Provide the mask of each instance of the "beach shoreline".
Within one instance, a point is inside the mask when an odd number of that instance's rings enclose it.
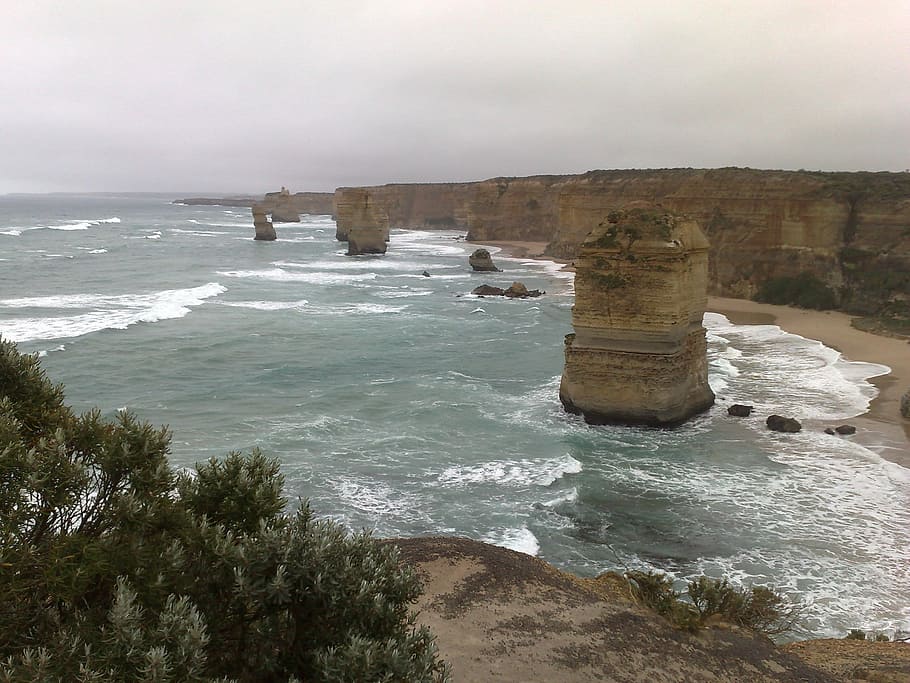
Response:
[[[910,343],[904,339],[883,336],[859,330],[851,325],[852,316],[838,311],[822,311],[760,303],[749,300],[709,296],[707,310],[723,315],[736,325],[776,325],[786,332],[819,341],[841,353],[846,360],[872,363],[890,367],[890,373],[868,379],[879,391],[865,413],[840,421],[814,421],[807,427],[821,430],[847,423],[857,427],[856,435],[849,437],[889,461],[910,469],[910,421],[900,417],[900,398],[910,385]],[[565,270],[571,269],[570,262],[544,255],[546,242],[485,241],[476,245],[495,247],[502,256],[546,260],[566,264]]]

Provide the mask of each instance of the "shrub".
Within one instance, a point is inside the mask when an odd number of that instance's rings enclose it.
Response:
[[[803,272],[795,277],[784,276],[769,279],[761,284],[755,298],[759,302],[781,305],[792,305],[808,309],[827,310],[837,307],[837,297],[833,289],[827,286],[813,274],[809,272]]]
[[[123,412],[107,421],[96,410],[77,416],[63,403],[63,388],[48,381],[35,356],[20,355],[13,344],[0,342],[0,681],[295,681],[443,681],[449,677],[428,631],[416,627],[409,608],[420,592],[415,573],[399,567],[397,550],[365,533],[351,534],[334,522],[316,519],[305,503],[293,514],[287,513],[278,463],[255,451],[248,457],[235,453],[199,466],[196,475],[176,474],[167,462],[170,435]]]
[[[790,602],[780,594],[766,587],[739,588],[731,585],[726,579],[718,580],[703,576],[689,582],[685,592],[676,591],[672,579],[665,574],[650,572],[633,571],[626,574],[636,599],[655,610],[678,628],[693,631],[704,625],[713,617],[768,635],[777,635],[794,629],[801,610],[799,606]]]

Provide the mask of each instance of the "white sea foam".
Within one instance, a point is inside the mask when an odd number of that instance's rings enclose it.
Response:
[[[289,272],[281,268],[270,268],[272,269],[255,270],[219,271],[218,274],[228,277],[246,279],[264,280],[280,282],[303,282],[315,284],[343,284],[376,279],[376,273],[367,273],[347,274],[328,272]]]
[[[4,231],[0,231],[0,235],[19,236],[23,233],[21,229],[9,229]]]
[[[708,331],[710,376],[712,388],[734,400],[743,400],[755,406],[757,412],[769,413],[798,411],[800,419],[836,420],[855,416],[866,411],[870,402],[877,394],[877,389],[866,380],[890,372],[890,368],[879,364],[853,362],[843,359],[840,353],[815,340],[788,333],[773,325],[733,325],[724,316],[714,313],[705,313],[705,325]]]
[[[220,302],[223,306],[246,308],[267,311],[290,310],[299,310],[304,308],[310,303],[306,300],[302,299],[297,301],[224,301]]]
[[[107,295],[89,294],[20,298],[0,301],[0,312],[4,308],[19,309],[23,308],[66,309],[90,309],[76,315],[23,318],[0,318],[0,330],[4,337],[13,341],[27,341],[49,339],[72,338],[106,329],[123,329],[140,322],[156,322],[160,320],[180,318],[188,314],[191,308],[202,304],[207,299],[226,291],[220,284],[215,282],[192,288],[162,291],[146,294],[122,295]]]
[[[207,237],[216,237],[218,236],[232,234],[228,232],[222,231],[198,230],[188,230],[177,228],[169,228],[168,231],[175,234],[189,235]]]
[[[504,460],[487,462],[474,465],[462,465],[446,468],[438,477],[439,483],[448,486],[464,486],[481,483],[492,483],[504,486],[548,486],[567,474],[576,474],[582,471],[582,463],[566,453],[563,457],[538,460]]]
[[[526,525],[519,528],[507,528],[495,529],[484,535],[482,539],[484,542],[516,551],[527,555],[536,556],[540,549],[539,541]]]

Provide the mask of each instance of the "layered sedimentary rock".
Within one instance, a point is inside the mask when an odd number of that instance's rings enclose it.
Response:
[[[809,273],[829,288],[839,307],[852,313],[910,317],[910,173],[840,173],[773,171],[729,168],[712,170],[687,169],[594,171],[580,175],[492,179],[475,183],[419,185],[389,185],[367,188],[379,206],[387,207],[393,227],[450,227],[467,229],[469,241],[499,240],[548,242],[547,255],[573,260],[585,236],[602,221],[609,210],[637,201],[659,202],[666,208],[695,218],[711,241],[709,261],[709,291],[714,294],[750,298],[775,279]],[[340,188],[334,196],[341,240],[346,229],[346,194],[355,188]]]
[[[390,236],[389,220],[386,212],[376,205],[368,191],[363,189],[359,192],[353,192],[349,194],[347,209],[350,222],[347,230],[346,237],[348,244],[348,255],[376,253],[385,253]]]
[[[708,384],[705,330],[701,324],[706,305],[708,242],[695,220],[678,217],[657,207],[637,205],[630,209],[610,212],[607,220],[590,233],[582,244],[576,262],[576,297],[572,318],[574,333],[566,337],[565,366],[560,387],[560,399],[567,411],[583,414],[587,422],[598,424],[612,423],[663,426],[676,425],[711,406],[715,397]]]
[[[259,204],[254,204],[252,208],[252,213],[255,232],[254,240],[258,240],[269,241],[276,240],[277,236],[272,223],[268,218],[266,208]]]

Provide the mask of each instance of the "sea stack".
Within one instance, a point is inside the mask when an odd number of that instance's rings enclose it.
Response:
[[[360,189],[350,194],[347,212],[349,223],[346,236],[348,243],[348,255],[369,254],[380,254],[386,252],[390,232],[388,214],[376,206],[371,195],[367,189]]]
[[[707,302],[708,242],[696,221],[669,213],[660,207],[637,203],[613,212],[582,242],[576,262],[575,299],[572,316],[574,333],[566,336],[565,365],[560,387],[560,400],[567,411],[583,415],[587,423],[674,426],[712,406],[715,397],[707,382],[706,335],[702,322]]]
[[[299,213],[295,207],[290,192],[286,187],[282,186],[280,192],[274,192],[266,193],[264,197],[264,203],[271,215],[271,219],[273,223],[291,222],[300,222],[300,217]]]
[[[275,231],[272,223],[268,218],[265,206],[257,203],[252,206],[252,213],[255,231],[254,240],[272,241],[277,239],[277,235]]]

